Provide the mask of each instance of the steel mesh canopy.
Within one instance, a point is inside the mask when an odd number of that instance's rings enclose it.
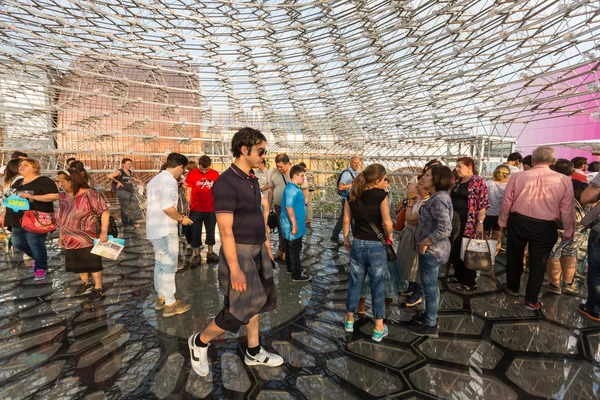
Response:
[[[113,0],[109,1],[3,0],[0,6],[0,120],[5,150],[36,146],[49,153],[84,152],[107,156],[132,153],[158,157],[173,149],[189,154],[228,154],[227,141],[232,131],[247,124],[267,132],[274,147],[305,153],[314,158],[357,153],[390,159],[416,156],[443,143],[458,143],[482,136],[504,138],[521,123],[582,113],[598,118],[599,1],[514,0],[384,1],[223,1]]]

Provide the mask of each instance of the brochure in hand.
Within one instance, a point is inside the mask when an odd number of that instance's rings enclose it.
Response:
[[[122,239],[114,238],[111,234],[108,241],[104,243],[99,241],[98,239],[94,240],[95,245],[90,252],[93,254],[99,255],[102,257],[107,258],[112,260],[116,260],[119,256],[123,249],[125,241]]]

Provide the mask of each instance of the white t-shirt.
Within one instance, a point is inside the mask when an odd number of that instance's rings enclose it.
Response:
[[[177,182],[171,173],[167,171],[163,171],[149,181],[147,185],[147,205],[146,228],[146,236],[148,240],[157,239],[173,234],[177,234],[177,230],[178,222],[167,215],[164,210],[173,207],[177,208],[178,200],[178,189]]]
[[[486,211],[486,215],[491,216],[498,216],[499,214],[507,183],[500,183],[493,180],[487,180],[486,185],[488,189],[488,197],[490,205],[490,208]]]
[[[259,169],[254,170],[255,175],[259,180],[259,184],[261,188],[268,184],[270,182],[271,176],[271,171],[266,168],[261,173]],[[267,190],[269,189],[264,189]]]

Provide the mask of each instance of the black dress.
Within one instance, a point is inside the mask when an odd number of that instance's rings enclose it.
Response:
[[[476,271],[467,269],[465,266],[463,261],[460,257],[460,249],[461,251],[463,233],[466,227],[468,212],[468,189],[470,181],[455,185],[455,186],[450,192],[453,204],[454,210],[458,215],[460,219],[460,233],[452,246],[450,258],[454,268],[454,276],[460,284],[471,287],[476,286]]]

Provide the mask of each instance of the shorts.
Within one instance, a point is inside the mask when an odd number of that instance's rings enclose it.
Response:
[[[215,318],[214,321],[217,326],[222,329],[233,333],[237,333],[241,326],[247,325],[247,324],[239,320],[229,312],[229,308],[230,304],[229,300],[229,296],[225,295],[224,300],[224,307]],[[274,308],[275,296],[274,297],[275,290],[273,277],[264,281],[263,284],[268,294],[268,299],[262,311],[254,315],[257,315],[263,312]]]
[[[93,246],[84,248],[65,250],[65,268],[66,272],[81,273],[85,273],[102,272],[102,260],[101,256],[91,253]]]
[[[572,243],[566,246],[561,249],[555,250],[559,245],[561,240],[559,239],[549,256],[549,259],[558,259],[562,257],[573,257],[577,258],[580,242],[580,238],[581,234],[575,233]]]
[[[489,232],[492,229],[500,232],[500,228],[498,224],[498,216],[486,216],[484,220],[483,226],[485,232]]]

